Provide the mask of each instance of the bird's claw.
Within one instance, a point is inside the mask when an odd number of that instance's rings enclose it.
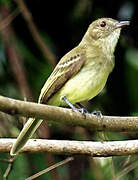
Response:
[[[101,118],[103,117],[103,116],[101,112],[102,111],[98,111],[96,110],[91,113],[92,114],[97,116]]]
[[[84,115],[89,112],[84,108],[75,108],[75,110],[73,111],[79,112]]]

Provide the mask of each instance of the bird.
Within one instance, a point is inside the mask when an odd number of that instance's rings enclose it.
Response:
[[[62,57],[49,77],[45,83],[41,91],[38,101],[38,103],[56,106],[66,107],[69,106],[73,107],[76,112],[77,109],[74,104],[84,101],[88,101],[94,97],[99,94],[104,87],[107,81],[109,75],[112,71],[115,65],[114,60],[115,58],[114,53],[120,34],[122,28],[130,24],[130,21],[120,21],[110,18],[99,18],[91,23],[88,28],[81,41],[78,45]],[[26,143],[28,139],[32,136],[43,120],[33,118],[29,118],[16,140],[11,149],[10,154],[12,156],[18,154]]]

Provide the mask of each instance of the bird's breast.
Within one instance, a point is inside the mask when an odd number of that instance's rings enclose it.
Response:
[[[111,67],[107,64],[106,60],[105,62],[99,61],[92,61],[89,63],[87,62],[81,69],[79,72],[66,82],[62,88],[49,100],[48,104],[52,105],[61,106],[66,106],[65,102],[61,99],[61,97],[66,96],[67,99],[73,104],[77,103],[78,102],[89,100],[96,96],[104,87],[107,80],[109,73],[110,75]]]

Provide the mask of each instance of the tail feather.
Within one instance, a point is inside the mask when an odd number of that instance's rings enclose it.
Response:
[[[29,119],[26,123],[22,130],[17,138],[17,139],[13,145],[11,149],[10,154],[12,156],[16,156],[14,155],[18,154],[21,149],[26,143],[28,140],[34,133],[39,126],[41,124],[42,120],[38,120],[33,118],[29,118]]]

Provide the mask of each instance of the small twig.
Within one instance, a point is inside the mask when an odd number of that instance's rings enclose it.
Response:
[[[15,41],[15,35],[11,25],[10,24],[7,26],[5,26],[5,28],[1,30],[2,38],[6,53],[7,53],[8,58],[11,68],[13,72],[13,75],[23,97],[27,97],[27,99],[32,99],[33,96],[28,84],[25,71],[23,64],[23,60],[18,51]],[[1,18],[3,19],[9,15],[9,10],[6,8],[2,7],[1,10]]]
[[[0,159],[1,162],[9,163],[13,162],[14,158],[9,158],[11,159]]]
[[[8,177],[11,171],[13,166],[14,158],[10,158],[10,160],[8,160],[9,162],[8,166],[3,176],[3,179],[6,180],[7,180]]]
[[[114,180],[118,180],[123,176],[130,172],[131,170],[135,169],[138,165],[138,161],[135,162],[131,164],[125,168],[117,175],[115,175],[117,176],[112,179]]]
[[[53,165],[37,173],[32,176],[29,177],[25,180],[32,180],[50,171],[56,168],[69,162],[75,159],[73,157],[69,157],[65,159],[66,160],[60,161],[60,162]]]
[[[27,23],[28,26],[34,39],[39,47],[43,53],[46,59],[48,58],[48,59],[53,66],[57,65],[56,64],[56,58],[55,56],[50,50],[46,44],[42,39],[39,33],[37,28],[34,23],[33,20],[32,16],[29,10],[23,0],[15,0],[15,1],[18,5],[18,6],[21,11],[22,15]]]
[[[20,12],[18,11],[20,10],[16,9],[3,20],[2,21],[0,24],[0,31],[4,29],[4,27],[5,29],[7,25],[8,26]]]
[[[7,167],[6,171],[3,176],[3,179],[6,180],[12,168],[12,164],[10,163],[9,162],[8,169]]]

